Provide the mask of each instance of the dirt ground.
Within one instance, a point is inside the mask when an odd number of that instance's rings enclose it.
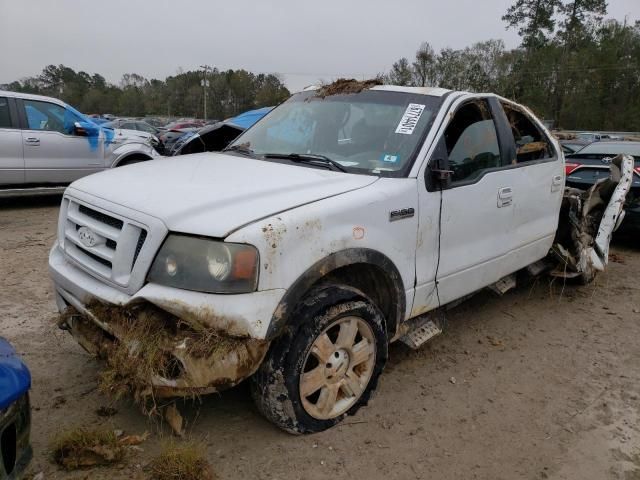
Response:
[[[203,399],[202,403],[186,409],[189,436],[205,443],[209,459],[221,479],[318,479],[322,478],[447,479],[640,479],[640,241],[628,239],[616,242],[611,268],[591,286],[578,287],[545,278],[500,297],[483,292],[449,313],[447,332],[416,352],[395,343],[390,350],[390,361],[374,398],[368,406],[336,428],[320,434],[298,437],[279,431],[256,413],[245,386]],[[96,391],[97,363],[68,336],[50,323],[56,308],[47,271],[47,254],[55,236],[59,197],[44,199],[0,201],[0,333],[13,343],[29,365],[33,376],[32,402],[33,410],[32,440],[35,452],[30,473],[44,472],[45,479],[70,478],[124,479],[140,477],[145,464],[171,436],[147,422],[132,405],[122,402],[115,405],[119,413],[107,419],[96,414],[97,407],[110,405],[110,400]],[[69,426],[105,424],[129,433],[153,432],[152,437],[121,466],[69,473],[61,471],[49,461],[48,443],[53,434]]]

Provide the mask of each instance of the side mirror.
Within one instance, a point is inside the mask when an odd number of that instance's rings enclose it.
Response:
[[[73,130],[74,135],[79,136],[88,136],[88,132],[80,122],[75,122],[74,125],[74,132]]]
[[[441,158],[437,158],[429,163],[427,170],[426,170],[429,176],[427,183],[440,189],[448,188],[451,183],[451,179],[454,172],[451,170],[447,169],[447,165],[445,160]]]

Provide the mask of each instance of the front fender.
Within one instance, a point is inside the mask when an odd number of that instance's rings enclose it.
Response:
[[[142,155],[147,157],[150,159],[159,156],[155,149],[149,145],[143,142],[136,142],[134,143],[128,143],[117,147],[111,154],[108,163],[108,167],[112,168],[117,166],[123,159],[132,155]]]
[[[359,265],[364,265],[376,267],[391,281],[392,289],[390,296],[394,299],[393,303],[396,307],[393,313],[393,324],[396,328],[402,320],[406,310],[406,297],[404,285],[398,269],[390,259],[380,252],[364,248],[351,248],[334,253],[318,261],[300,276],[287,291],[275,310],[266,335],[266,339],[272,339],[276,337],[287,322],[295,308],[302,300],[316,282],[334,271],[346,266]]]
[[[415,259],[418,225],[418,216],[410,216],[394,221],[391,212],[404,209],[417,211],[417,179],[399,179],[383,178],[368,186],[288,210],[250,224],[230,234],[225,240],[254,245],[260,253],[258,290],[283,289],[289,291],[296,286],[311,284],[335,268],[350,264],[374,264],[384,271],[387,276],[397,278],[398,290],[402,290],[404,310],[399,316],[399,322],[408,316],[407,307],[412,305],[415,279]],[[374,262],[369,259],[371,252],[377,252],[385,261]],[[273,315],[275,320],[285,316],[281,310]],[[279,325],[270,326],[270,333],[277,330]],[[315,277],[308,272],[314,272],[320,275]]]

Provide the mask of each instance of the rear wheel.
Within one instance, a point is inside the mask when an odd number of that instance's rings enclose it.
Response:
[[[298,310],[296,316],[302,317],[302,323],[276,340],[263,364],[252,380],[252,393],[259,410],[270,420],[281,428],[293,433],[311,433],[325,430],[340,422],[345,416],[353,414],[368,401],[387,360],[387,341],[383,316],[379,309],[359,291],[345,286],[329,286],[313,292]]]

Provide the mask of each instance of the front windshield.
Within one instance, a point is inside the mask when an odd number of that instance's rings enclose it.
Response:
[[[256,157],[272,159],[293,154],[300,156],[321,156],[336,162],[348,172],[390,176],[401,176],[407,172],[426,132],[430,127],[441,102],[440,98],[431,96],[378,90],[367,90],[356,94],[344,94],[321,97],[316,90],[296,94],[239,137],[229,148],[242,149]]]

